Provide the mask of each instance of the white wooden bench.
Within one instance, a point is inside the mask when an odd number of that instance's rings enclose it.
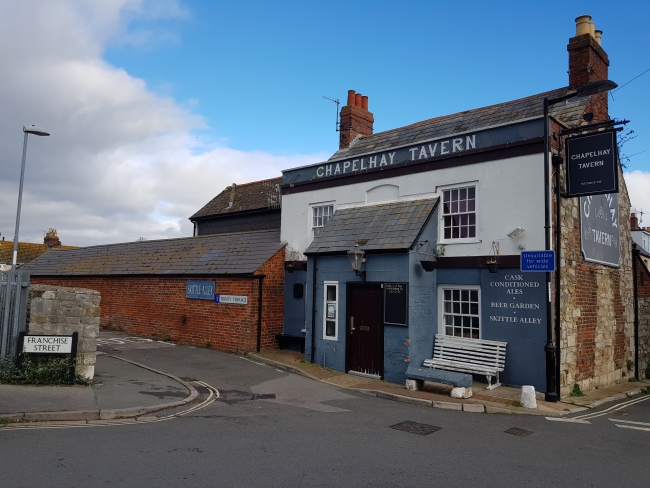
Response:
[[[501,385],[499,381],[499,373],[504,370],[506,349],[507,343],[498,341],[466,338],[437,334],[435,337],[435,341],[433,358],[424,360],[423,365],[431,368],[475,374],[481,374],[486,376],[488,383],[487,389],[491,390]],[[492,385],[492,379],[496,375],[496,383]]]

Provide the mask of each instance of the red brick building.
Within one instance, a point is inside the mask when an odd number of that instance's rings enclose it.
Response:
[[[31,273],[31,283],[92,289],[101,292],[101,328],[189,343],[237,353],[276,347],[275,335],[282,332],[284,276],[284,244],[280,242],[278,230],[232,233],[199,237],[137,242],[81,248],[63,253],[47,253],[22,268]],[[219,295],[219,304],[215,300],[215,295]]]

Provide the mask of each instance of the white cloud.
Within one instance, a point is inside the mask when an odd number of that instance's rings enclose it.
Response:
[[[7,239],[13,238],[23,138],[22,126],[32,124],[49,129],[51,137],[29,136],[20,232],[20,241],[40,242],[47,227],[56,228],[63,243],[69,245],[83,245],[191,235],[192,229],[188,218],[227,185],[278,176],[281,169],[305,165],[323,159],[324,155],[280,157],[262,153],[245,153],[219,145],[215,147],[200,140],[195,134],[206,126],[203,119],[172,99],[157,95],[144,82],[105,62],[101,57],[107,42],[128,31],[125,21],[140,13],[150,18],[184,17],[188,14],[175,1],[155,2],[156,10],[147,9],[149,2],[132,0],[41,0],[0,2],[0,62],[3,67],[3,87],[0,93],[0,214],[0,233]],[[165,37],[159,33],[148,37],[147,42]],[[131,42],[141,34],[131,32]]]
[[[637,170],[625,173],[624,176],[631,202],[632,211],[637,211],[637,216],[642,219],[642,226],[646,227],[650,227],[650,172]],[[643,210],[643,217],[638,213]]]

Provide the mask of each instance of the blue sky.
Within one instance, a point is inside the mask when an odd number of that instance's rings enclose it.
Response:
[[[64,244],[84,245],[192,235],[188,217],[226,186],[280,175],[280,170],[322,161],[337,149],[336,105],[322,96],[345,100],[349,88],[368,96],[377,132],[452,113],[511,100],[568,85],[566,44],[575,32],[575,17],[589,13],[603,34],[602,44],[611,59],[609,77],[621,87],[610,96],[610,116],[631,121],[627,128],[637,136],[622,147],[633,208],[650,211],[650,124],[646,119],[650,78],[650,36],[647,32],[650,1],[434,1],[367,1],[347,2],[176,0],[44,0],[8,0],[0,4],[0,57],[7,80],[0,100],[5,108],[0,116],[0,234],[10,240],[13,236],[23,125],[32,123],[51,129],[51,138],[30,138],[20,240],[40,242],[43,230],[55,226]],[[650,212],[642,224],[650,225]]]

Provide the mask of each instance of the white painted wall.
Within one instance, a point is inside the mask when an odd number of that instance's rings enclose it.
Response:
[[[311,241],[311,205],[323,203],[334,203],[335,209],[377,203],[383,200],[406,200],[441,196],[440,189],[452,185],[477,184],[477,238],[466,242],[455,242],[447,244],[444,256],[488,255],[493,240],[498,240],[501,255],[519,254],[518,244],[523,244],[526,250],[541,250],[545,248],[544,225],[544,172],[542,155],[538,154],[407,175],[287,195],[283,195],[281,233],[281,240],[288,242],[288,247],[303,253]],[[522,227],[526,230],[516,238],[510,238],[506,235],[517,227]]]

